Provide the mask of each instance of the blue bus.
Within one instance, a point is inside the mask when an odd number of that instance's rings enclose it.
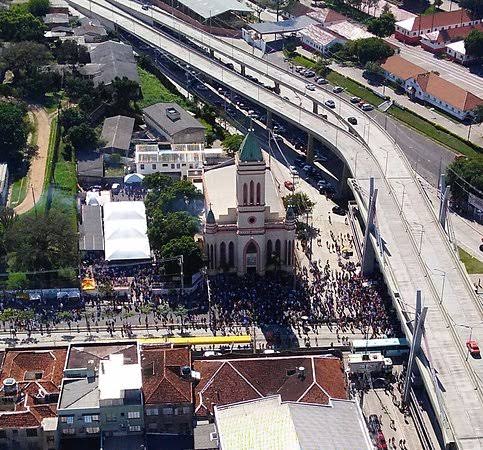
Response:
[[[351,342],[351,349],[352,353],[380,353],[387,357],[400,356],[408,354],[410,349],[409,341],[405,338],[382,338],[378,339],[356,339]]]

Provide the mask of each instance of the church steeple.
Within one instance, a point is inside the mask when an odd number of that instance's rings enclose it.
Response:
[[[263,162],[263,156],[255,134],[251,129],[244,139],[240,147],[239,156],[241,162]]]

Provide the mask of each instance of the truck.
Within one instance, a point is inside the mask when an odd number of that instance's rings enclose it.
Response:
[[[348,354],[348,369],[350,374],[377,373],[382,373],[387,374],[392,372],[393,364],[391,359],[385,357],[380,353],[361,353],[356,354]]]

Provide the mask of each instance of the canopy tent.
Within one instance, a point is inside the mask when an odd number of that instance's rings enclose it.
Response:
[[[125,184],[129,184],[142,183],[143,179],[144,179],[144,175],[136,173],[131,173],[133,174],[128,174],[124,176],[124,182]]]
[[[104,204],[104,222],[105,258],[107,261],[120,260],[137,260],[150,258],[150,250],[149,241],[147,235],[147,226],[145,208],[144,202],[139,201],[125,201],[121,202],[112,202]]]

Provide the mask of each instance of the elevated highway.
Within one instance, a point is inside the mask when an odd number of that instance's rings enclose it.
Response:
[[[419,367],[448,445],[455,443],[457,448],[474,449],[483,447],[483,402],[482,389],[483,364],[481,360],[468,359],[465,347],[469,326],[474,327],[472,336],[479,338],[483,336],[477,325],[483,321],[482,310],[453,250],[413,172],[396,143],[375,123],[366,124],[367,134],[356,136],[340,125],[338,117],[326,121],[312,111],[312,96],[304,96],[299,104],[285,100],[279,95],[254,83],[237,72],[228,69],[208,55],[197,52],[150,25],[155,14],[164,15],[158,11],[144,11],[139,4],[123,2],[123,8],[132,8],[129,13],[104,0],[69,0],[70,4],[84,14],[97,17],[108,26],[126,31],[150,45],[155,46],[189,64],[198,71],[307,132],[313,138],[320,140],[343,160],[354,178],[350,183],[362,211],[367,206],[369,178],[374,176],[378,190],[377,225],[384,245],[376,251],[395,299],[395,306],[401,318],[404,330],[410,337],[416,289],[422,290],[424,303],[429,309],[426,322],[424,354],[419,361]],[[283,83],[304,92],[300,85],[303,81],[280,69]],[[358,109],[341,102],[344,113],[369,121]],[[221,41],[205,36],[204,46],[214,51]],[[266,62],[253,56],[244,63],[246,69]],[[175,28],[181,27],[174,17],[168,16],[161,20],[172,20]],[[327,93],[318,91],[313,95],[317,99]],[[195,34],[197,30],[185,31]]]

